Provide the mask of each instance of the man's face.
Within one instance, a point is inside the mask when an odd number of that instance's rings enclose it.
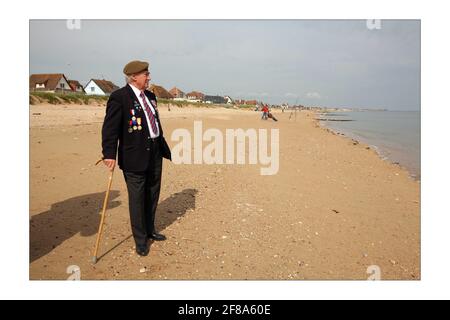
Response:
[[[138,89],[143,90],[147,88],[150,80],[151,80],[150,73],[149,71],[144,71],[140,73],[134,75],[135,85]]]

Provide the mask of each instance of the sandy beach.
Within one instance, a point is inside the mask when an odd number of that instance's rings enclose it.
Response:
[[[194,120],[202,120],[204,129],[216,128],[224,132],[228,128],[280,129],[279,170],[276,175],[260,176],[260,165],[199,165],[175,164],[164,160],[161,195],[156,218],[158,230],[167,236],[167,241],[152,243],[148,257],[136,256],[129,223],[127,190],[121,169],[115,170],[98,263],[92,266],[91,258],[109,173],[104,166],[93,166],[101,155],[101,127],[105,111],[104,105],[55,105],[39,104],[30,106],[30,279],[68,279],[67,268],[72,265],[80,266],[82,280],[106,279],[111,280],[196,279],[215,280],[315,280],[368,279],[370,266],[378,266],[383,280],[417,280],[421,279],[420,258],[420,181],[415,181],[401,166],[384,161],[368,146],[336,134],[319,125],[314,113],[303,111],[289,119],[290,112],[275,111],[278,122],[261,120],[258,112],[221,108],[197,108],[159,107],[166,138],[172,148],[176,143],[170,139],[173,130],[184,127],[192,132]]]

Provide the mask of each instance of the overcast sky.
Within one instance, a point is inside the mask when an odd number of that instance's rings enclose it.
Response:
[[[120,86],[124,85],[123,67],[128,61],[137,59],[149,61],[153,83],[164,86],[168,91],[175,86],[186,92],[195,90],[212,95],[228,95],[236,99],[254,99],[271,103],[279,103],[347,107],[384,108],[392,110],[420,110],[420,20],[381,20],[381,29],[369,29],[365,20],[160,20],[103,20],[82,20],[79,29],[75,23],[68,29],[66,20],[31,20],[30,25],[30,73],[63,73],[70,79],[79,80],[84,86],[90,78],[105,78]]]

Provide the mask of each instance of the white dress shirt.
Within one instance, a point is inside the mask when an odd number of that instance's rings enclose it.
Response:
[[[140,95],[142,91],[138,89],[134,86],[130,84],[129,84],[138,99],[140,104],[142,107],[144,111],[145,117],[146,115],[147,127],[149,128],[150,136],[151,138],[155,138],[159,136],[159,127],[158,122],[156,119],[156,114],[152,104],[150,102],[147,97],[148,96],[145,96],[146,102],[154,116],[157,130],[157,132],[153,132],[151,124],[146,110],[144,106],[144,103]]]

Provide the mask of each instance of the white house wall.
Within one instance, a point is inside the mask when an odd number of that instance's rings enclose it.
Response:
[[[106,95],[95,82],[91,80],[85,87],[84,89],[86,94],[89,95]],[[95,89],[92,91],[91,87]]]
[[[62,90],[60,89],[67,90],[72,91],[72,90],[69,84],[64,78],[65,77],[61,77],[61,78],[58,83],[56,89],[57,90]],[[62,84],[65,86],[61,87],[61,85]]]

